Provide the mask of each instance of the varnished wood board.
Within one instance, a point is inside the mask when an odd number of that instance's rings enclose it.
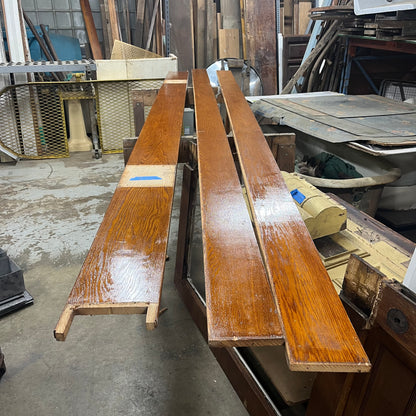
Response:
[[[227,71],[218,71],[218,77],[232,127],[243,176],[267,272],[279,311],[283,330],[289,367],[293,370],[306,371],[329,371],[358,372],[369,371],[371,365],[314,246],[313,242],[287,189],[279,169],[272,156],[262,132],[232,75]]]
[[[269,286],[254,232],[251,223],[221,117],[205,70],[193,70],[193,80],[198,140],[198,158],[203,238],[204,264],[207,312],[208,340],[211,346],[225,346],[272,345],[281,344],[283,340],[277,312]]]
[[[108,208],[68,300],[69,304],[90,304],[134,302],[159,302],[160,292],[165,262],[171,206],[173,195],[173,187],[163,188],[132,188],[121,187],[117,188]]]
[[[187,72],[180,72],[178,73],[169,73],[164,83],[160,89],[157,97],[151,109],[141,132],[137,143],[129,159],[128,164],[135,165],[173,165],[177,163],[179,147],[179,141],[182,128],[183,112],[186,93],[186,83],[188,76]]]
[[[129,165],[125,169],[119,182],[118,187],[165,187],[174,186],[176,171],[176,165]]]
[[[55,330],[55,339],[64,340],[68,332],[74,316],[86,309],[89,314],[126,313],[147,313],[146,325],[149,330],[156,326],[164,272],[174,189],[175,173],[180,141],[183,112],[186,92],[187,73],[171,73],[167,79],[185,81],[180,83],[166,83],[162,86],[134,148],[131,156],[71,292],[66,306]]]

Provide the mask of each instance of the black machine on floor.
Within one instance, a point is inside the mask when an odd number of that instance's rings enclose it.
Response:
[[[30,294],[26,291],[23,276],[23,271],[11,259],[10,260],[5,250],[0,249],[0,317],[6,314],[14,311],[28,305],[33,304],[33,299]]]
[[[4,353],[3,355],[0,348],[0,380],[6,371],[6,368],[4,358]]]

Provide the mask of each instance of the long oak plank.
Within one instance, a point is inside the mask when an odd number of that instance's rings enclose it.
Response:
[[[291,369],[301,371],[323,371],[364,372],[370,370],[370,362],[346,313],[289,192],[267,144],[260,127],[231,73],[226,71],[218,71],[218,77],[233,132],[243,176],[267,272],[280,315],[285,341],[288,364]]]
[[[202,225],[208,332],[208,341],[211,346],[246,346],[283,344],[283,339],[277,311],[269,286],[259,250],[223,124],[211,86],[205,70],[193,70],[193,79],[198,145],[198,161]]]
[[[187,72],[169,74],[158,94],[135,146],[91,247],[68,299],[67,305],[55,330],[55,338],[60,341],[65,339],[74,316],[78,314],[147,313],[146,324],[149,329],[153,329],[157,324],[169,232],[171,212],[173,202],[176,165],[178,157],[187,82]]]

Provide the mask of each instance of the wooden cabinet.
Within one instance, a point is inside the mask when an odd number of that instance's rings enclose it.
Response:
[[[287,83],[295,73],[299,67],[302,61],[309,39],[310,35],[284,35],[283,52],[283,86],[287,84]]]
[[[372,416],[391,416],[416,415],[416,298],[414,293],[409,291],[399,283],[390,281],[386,279],[364,262],[360,260],[366,269],[366,273],[379,274],[379,290],[369,315],[365,315],[362,310],[357,307],[345,293],[341,295],[349,315],[361,339],[372,364],[372,372],[365,374],[322,374],[316,379],[308,407],[307,415]],[[365,301],[365,295],[360,298]]]

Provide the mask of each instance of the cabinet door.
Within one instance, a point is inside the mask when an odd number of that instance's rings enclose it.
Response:
[[[308,416],[320,415],[355,416],[391,416],[416,415],[416,338],[415,334],[416,320],[416,304],[413,299],[413,295],[409,293],[398,283],[392,283],[386,285],[382,291],[380,302],[377,307],[374,325],[368,330],[360,331],[360,337],[372,364],[372,372],[365,374],[321,374],[317,379],[313,388],[307,411]],[[359,325],[360,319],[357,318],[357,311],[347,307],[348,312],[353,323]]]

